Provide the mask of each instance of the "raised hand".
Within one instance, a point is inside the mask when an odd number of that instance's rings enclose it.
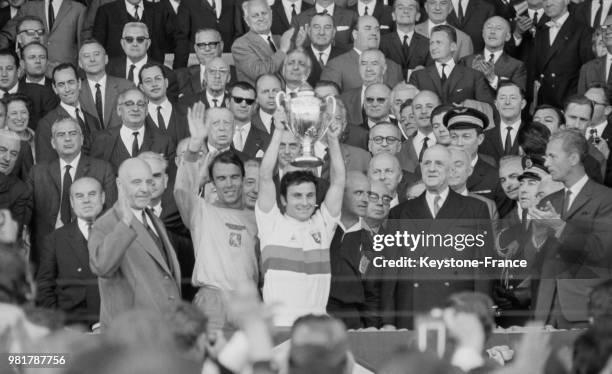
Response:
[[[308,33],[307,32],[307,26],[304,26],[299,28],[295,41],[295,47],[298,48],[302,48],[307,38]]]
[[[520,16],[516,18],[516,27],[514,32],[514,36],[518,38],[521,38],[523,33],[531,29],[532,26],[534,26],[531,18],[523,16]]]
[[[335,119],[332,119],[328,128],[327,132],[327,136],[329,141],[339,141],[340,135],[341,137],[342,127],[339,121]]]
[[[280,48],[283,52],[288,53],[291,48],[291,40],[292,40],[295,29],[296,28],[291,28],[285,32],[281,37],[280,44]]]
[[[128,197],[124,187],[120,182],[118,185],[118,192],[117,209],[119,213],[121,220],[128,226],[130,225],[133,217],[133,212],[129,203]]]
[[[276,109],[273,115],[275,130],[281,130],[281,131],[286,129],[288,124],[287,115],[284,109],[282,107]]]
[[[188,108],[187,117],[188,124],[191,138],[190,137],[189,149],[194,152],[198,152],[200,150],[205,138],[208,136],[208,127],[206,124],[205,119],[206,107],[201,101],[197,101],[191,108]]]

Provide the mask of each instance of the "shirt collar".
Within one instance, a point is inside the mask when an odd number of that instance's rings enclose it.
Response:
[[[25,82],[27,83],[43,85],[43,87],[46,83],[46,77],[43,76],[42,80],[38,82],[31,81],[26,75],[26,77]]]
[[[438,194],[430,192],[431,191],[426,190],[426,199],[429,203],[433,204],[436,196],[440,196],[441,199],[439,203],[440,207],[443,205],[447,198],[449,193],[449,187],[447,186],[444,190],[438,193]]]
[[[498,61],[503,52],[503,49],[495,52],[489,50],[485,47],[484,49],[483,56],[487,62],[489,59],[490,54],[493,54],[494,56],[494,63]]]
[[[215,147],[209,142],[207,140],[207,146],[210,154],[211,153],[215,152],[217,153],[224,152],[230,149],[230,146],[229,146],[225,148],[220,150]]]
[[[445,73],[447,74],[447,78],[448,77],[456,65],[453,58],[452,58],[446,62],[445,63]],[[442,70],[442,63],[436,61],[435,63],[437,68],[438,72],[441,72]]]
[[[92,224],[87,221],[81,218],[78,218],[78,216],[76,221],[79,229],[85,238],[88,239],[89,232],[89,228],[88,225],[90,224]]]
[[[428,137],[428,147],[434,144],[429,143],[429,141],[435,140],[435,137],[433,132],[429,133],[430,134],[425,134],[422,132],[419,129],[414,136],[414,140],[415,139],[417,143],[422,143],[425,137]]]
[[[101,89],[104,87],[105,87],[106,81],[106,74],[104,74],[102,78],[100,80],[96,81],[92,80],[88,78],[89,85],[95,89],[95,85],[100,83]]]
[[[431,33],[431,29],[436,26],[439,25],[445,25],[448,23],[445,21],[439,24],[434,24],[430,19],[426,22],[428,22],[428,35],[432,34]]]
[[[155,104],[150,101],[149,101],[148,105],[148,109],[149,115],[156,115],[157,113],[157,106],[161,106],[163,111],[170,109],[171,109],[171,104],[167,98],[160,104]]]
[[[469,196],[469,192],[467,188],[467,186],[464,186],[463,190],[459,191],[454,191],[463,196]]]
[[[404,35],[407,35],[408,37],[408,42],[409,44],[414,34],[414,30],[410,32],[406,33],[398,29],[397,31],[398,37],[399,35],[400,42],[404,43],[403,42]]]
[[[132,13],[135,8],[135,5],[132,4],[126,0],[125,0],[125,4],[129,12],[131,9]],[[143,17],[142,16],[140,12],[144,9],[143,5],[143,1],[140,1],[138,4],[139,16]]]
[[[478,159],[478,155],[471,161],[471,165],[473,169],[474,168],[476,164],[477,163],[479,158]]]
[[[124,125],[121,125],[120,132],[121,136],[125,138],[130,138],[132,137],[134,132],[138,132],[139,134],[139,142],[142,141],[145,130],[145,126],[144,125],[140,127],[141,128],[135,130],[131,129]]]
[[[264,125],[268,130],[269,133],[271,130],[271,125],[272,115],[260,109],[259,111],[260,117]]]
[[[328,11],[326,12],[332,16],[334,16],[333,15],[335,8],[335,3],[331,3],[327,8],[325,8],[317,4],[315,5],[316,13],[321,13],[326,10]]]
[[[75,109],[79,109],[79,110],[83,116],[82,111],[78,102],[77,101],[76,106],[72,106],[67,104],[63,102],[60,102],[61,107],[65,109],[69,114],[72,118],[72,116],[76,116]]]
[[[560,29],[568,18],[570,14],[569,11],[566,10],[564,14],[556,20],[556,22],[559,26]]]
[[[340,219],[338,221],[338,226],[344,231],[344,235],[349,233],[358,231],[362,229],[363,227],[363,220],[360,216],[359,219],[355,224],[348,228],[345,227]]]
[[[520,126],[521,121],[520,117],[519,119],[512,123],[507,123],[502,120],[500,120],[500,130],[506,131],[506,129],[508,126],[512,127],[512,131],[517,131],[519,126]]]
[[[317,49],[313,46],[311,44],[311,48],[315,57],[318,59],[320,54],[321,53],[322,53],[327,57],[330,55],[331,51],[331,45],[330,45],[322,51]]]
[[[162,207],[161,200],[154,206],[150,206],[149,208],[155,215],[159,217],[159,214],[161,214]]]
[[[134,73],[137,78],[138,74],[138,73],[142,67],[143,66],[148,62],[148,57],[146,54],[142,59],[136,62],[131,61],[127,56],[126,59],[126,68],[129,72],[130,65],[135,65]]]
[[[244,134],[248,134],[250,130],[251,126],[251,122],[248,122],[240,127],[236,127],[235,130],[235,131],[239,131]],[[246,141],[246,139],[243,140]]]
[[[585,174],[585,175],[570,187],[568,188],[571,192],[571,197],[575,199],[586,184],[588,181],[588,175]]]
[[[65,170],[66,165],[70,165],[72,170],[76,170],[77,167],[81,156],[81,153],[80,153],[69,163],[68,163],[64,160],[61,158],[59,158],[60,170]]]

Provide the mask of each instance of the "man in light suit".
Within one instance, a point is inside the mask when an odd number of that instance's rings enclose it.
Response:
[[[535,303],[535,318],[559,328],[585,327],[588,321],[587,296],[591,287],[610,277],[609,249],[612,244],[612,233],[609,229],[612,219],[612,190],[591,180],[586,174],[582,161],[587,153],[587,142],[583,134],[575,130],[563,130],[552,135],[547,146],[547,157],[545,165],[548,169],[553,180],[562,182],[565,188],[544,198],[538,207],[529,210],[535,226],[532,239],[536,249],[543,253],[544,259],[542,264],[540,285]]]
[[[371,49],[378,49],[380,41],[380,30],[378,22],[373,16],[364,16],[359,18],[354,31],[353,29],[354,48],[347,52],[329,61],[326,66],[321,75],[321,80],[327,80],[332,81],[339,85],[343,92],[351,89],[360,87],[363,82],[359,74],[359,57],[362,52]],[[392,87],[403,80],[401,68],[398,64],[386,58],[387,71],[383,82]]]
[[[457,39],[455,29],[447,25],[437,25],[432,30],[430,41],[430,52],[435,64],[413,73],[408,81],[421,90],[428,90],[436,92],[443,104],[460,103],[467,99],[472,99],[488,103],[493,103],[494,98],[492,90],[481,72],[456,64],[453,56],[457,49]]]
[[[504,52],[504,45],[511,39],[511,33],[510,24],[501,17],[495,16],[486,21],[482,32],[484,37],[484,50],[480,53],[464,57],[459,63],[482,72],[485,76],[490,86],[496,90],[501,81],[512,81],[524,91],[526,87],[527,71],[524,63],[510,56]]]
[[[79,96],[79,101],[85,111],[96,116],[97,120],[101,123],[103,128],[109,128],[118,126],[122,123],[115,109],[117,105],[117,98],[119,93],[134,86],[133,82],[128,81],[124,79],[107,75],[105,71],[105,67],[108,62],[108,57],[102,45],[95,40],[88,40],[83,43],[79,52],[79,67],[85,71],[85,79],[83,80]]]
[[[280,38],[271,34],[272,14],[269,5],[264,0],[249,0],[243,3],[243,7],[245,15],[245,20],[250,29],[249,32],[235,40],[231,48],[237,71],[237,78],[253,84],[258,77],[265,73],[277,73],[280,69],[286,56],[291,46],[291,39],[293,35],[293,29],[289,30]],[[302,45],[306,34],[302,33],[295,45]],[[259,17],[264,17],[263,21],[258,20]]]
[[[427,21],[417,24],[415,28],[416,32],[430,39],[430,37],[433,27],[439,25],[447,25],[447,19],[452,9],[452,5],[451,1],[441,0],[429,0],[425,2],[425,9],[429,18]],[[453,27],[456,31],[457,48],[454,52],[453,56],[455,61],[459,61],[462,57],[473,54],[474,49],[472,41],[469,35],[458,29]]]
[[[101,299],[100,321],[102,330],[108,328],[115,318],[123,312],[138,308],[163,313],[171,312],[181,299],[180,284],[181,274],[176,255],[163,224],[148,208],[151,198],[152,172],[147,163],[139,159],[128,159],[122,163],[117,180],[117,187],[120,191],[120,198],[114,206],[95,222],[88,243],[91,270],[98,277]]]

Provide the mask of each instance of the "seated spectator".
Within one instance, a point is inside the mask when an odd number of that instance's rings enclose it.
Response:
[[[402,103],[399,110],[399,119],[397,116],[398,121],[398,125],[401,131],[404,141],[414,136],[418,130],[417,124],[412,107],[413,99],[409,99]]]
[[[555,107],[548,105],[541,105],[535,108],[534,114],[532,118],[533,122],[538,122],[546,126],[550,130],[551,134],[553,134],[560,130],[565,128],[565,119],[562,111]]]
[[[293,97],[301,90],[309,87],[306,81],[312,69],[312,63],[310,59],[302,49],[296,49],[295,50],[288,52],[281,69],[281,74],[286,84],[285,92]]]
[[[51,87],[51,81],[44,75],[48,73],[48,59],[47,48],[43,45],[37,42],[33,42],[20,49],[21,55],[20,67],[25,73],[19,81],[21,84],[26,83],[39,84],[43,86]]]
[[[254,87],[246,82],[237,82],[232,84],[229,90],[229,94],[228,107],[234,116],[234,121],[235,129],[232,144],[235,149],[244,153],[250,158],[261,158],[268,145],[270,137],[268,133],[254,126],[252,123],[253,114],[256,109],[255,103],[256,99],[256,92]]]
[[[32,152],[32,157],[35,157],[35,146],[34,137],[35,133],[30,126],[30,122],[31,102],[27,96],[20,94],[15,94],[4,97],[3,100],[6,104],[7,110],[7,114],[5,123],[5,127],[14,133],[24,142],[28,144]]]
[[[230,68],[226,61],[220,57],[216,57],[209,60],[203,73],[203,90],[193,94],[183,95],[179,101],[180,106],[185,110],[187,107],[191,107],[195,102],[200,101],[206,105],[206,108],[217,107],[227,107],[228,103],[226,88],[231,79],[230,72]]]
[[[523,168],[521,162],[521,157],[511,155],[502,157],[499,162],[499,181],[502,189],[506,197],[512,201],[517,201],[519,197],[518,192],[520,182],[519,182],[518,178],[523,172]],[[512,204],[514,205],[510,211],[505,215],[500,218],[504,219],[516,220],[521,218],[518,212],[516,204]]]
[[[444,115],[454,107],[450,105],[440,105],[431,110],[431,121],[432,129],[435,139],[436,144],[440,144],[446,146],[450,145],[451,141],[450,134],[443,122]]]
[[[367,174],[371,181],[378,181],[382,182],[387,186],[393,197],[390,203],[391,209],[405,200],[406,192],[406,186],[416,180],[414,174],[408,172],[402,171],[400,164],[396,156],[383,152],[372,157],[369,166]]]
[[[364,122],[360,125],[365,129],[371,129],[376,124],[380,122],[386,122],[397,123],[397,120],[393,120],[390,118],[391,110],[391,104],[390,91],[389,87],[383,84],[372,84],[367,87],[364,92],[364,114],[365,112]]]
[[[24,226],[29,224],[32,211],[32,192],[24,182],[11,174],[18,156],[21,144],[20,138],[14,132],[4,129],[0,129],[0,209],[6,209],[10,210],[13,218],[17,221],[20,233]]]

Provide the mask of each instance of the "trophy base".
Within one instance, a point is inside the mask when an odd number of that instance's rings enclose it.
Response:
[[[295,159],[295,160],[291,162],[291,165],[301,168],[315,168],[323,165],[323,161],[319,158],[314,156],[301,156],[296,158]]]

